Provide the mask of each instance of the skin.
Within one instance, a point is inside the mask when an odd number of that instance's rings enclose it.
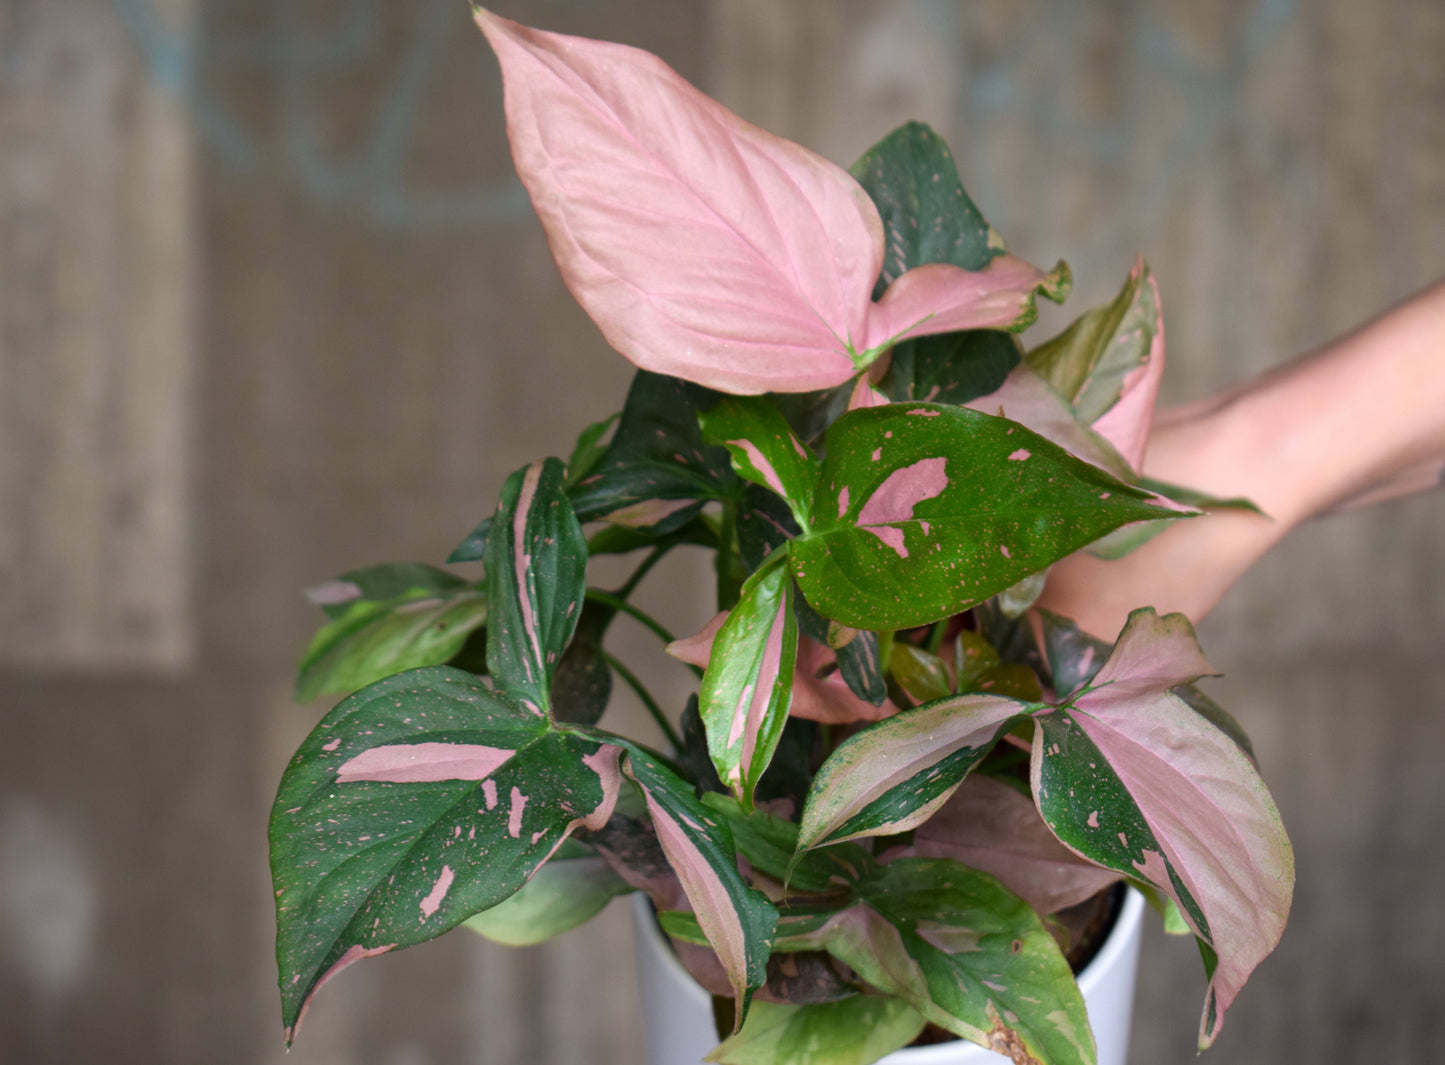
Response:
[[[1100,638],[1113,639],[1134,607],[1153,605],[1161,613],[1180,611],[1197,624],[1254,563],[1299,524],[1345,507],[1381,501],[1439,485],[1445,467],[1445,287],[1443,280],[1347,335],[1216,396],[1157,412],[1145,460],[1146,475],[1220,496],[1252,499],[1269,517],[1227,510],[1180,522],[1120,561],[1106,562],[1081,553],[1055,565],[1039,605],[1069,617]]]

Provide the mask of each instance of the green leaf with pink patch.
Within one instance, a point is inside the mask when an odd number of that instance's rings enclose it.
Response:
[[[965,408],[917,403],[852,410],[829,428],[812,532],[792,541],[789,554],[798,586],[817,612],[851,627],[876,631],[925,625],[973,606],[1124,524],[1178,514],[1151,503],[1152,494],[1123,483],[1016,423]]]
[[[706,731],[709,752],[721,781],[730,788],[745,808],[751,809],[753,792],[780,739],[790,706],[799,632],[793,606],[793,582],[784,556],[780,555],[755,572],[743,585],[741,596],[716,636],[699,695],[701,717]]]
[[[811,510],[818,479],[818,462],[806,445],[794,433],[778,408],[766,397],[731,397],[699,415],[700,426],[708,442],[726,447],[731,457],[733,468],[743,478],[768,489],[786,501],[798,526],[805,531],[812,527]]]
[[[291,1040],[312,994],[330,977],[356,960],[428,940],[514,894],[576,827],[600,828],[611,814],[620,784],[617,747],[575,734],[558,732],[511,695],[484,686],[469,672],[434,666],[389,677],[344,700],[326,716],[299,749],[283,776],[269,826],[277,911],[277,955],[287,1039]]]
[[[560,460],[550,458],[513,473],[505,483],[487,544],[486,584],[490,613],[488,623],[487,666],[496,683],[539,715],[550,711],[552,679],[578,624],[585,588],[585,571],[588,557],[586,541],[564,490],[565,470]]]

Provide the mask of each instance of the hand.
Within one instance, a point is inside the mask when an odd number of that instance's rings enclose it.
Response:
[[[1225,497],[1248,497],[1269,516],[1226,510],[1180,522],[1120,561],[1108,562],[1080,553],[1055,565],[1038,605],[1072,618],[1094,635],[1112,640],[1133,608],[1152,605],[1161,612],[1181,611],[1197,624],[1248,569],[1293,528],[1309,519],[1349,506],[1379,501],[1440,484],[1445,470],[1445,285],[1442,281],[1351,334],[1217,396],[1157,413],[1143,466],[1148,476]]]

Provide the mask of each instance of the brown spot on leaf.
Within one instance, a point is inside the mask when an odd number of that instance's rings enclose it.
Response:
[[[1022,940],[1016,939],[1011,942],[1011,953],[1018,955],[1022,950],[1024,945]]]
[[[1022,1040],[1016,1031],[1005,1026],[1002,1019],[996,1018],[990,1034],[990,1045],[995,1051],[1006,1056],[1017,1065],[1044,1065],[1040,1061],[1029,1054]]]

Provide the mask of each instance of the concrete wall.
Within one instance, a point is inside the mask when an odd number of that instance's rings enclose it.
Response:
[[[565,295],[509,166],[494,61],[454,0],[243,2],[239,0],[0,0],[0,1058],[22,1062],[280,1062],[263,823],[283,762],[323,709],[289,704],[290,667],[315,621],[299,589],[355,566],[393,557],[439,560],[492,504],[503,476],[619,406],[630,372]],[[1169,396],[1192,397],[1322,342],[1445,272],[1445,7],[1403,0],[1242,0],[1226,3],[635,0],[629,3],[497,2],[502,12],[548,28],[621,40],[652,49],[746,116],[846,163],[903,118],[925,118],[947,136],[974,197],[1017,252],[1040,262],[1069,258],[1079,282],[1070,312],[1112,295],[1140,249],[1160,276],[1170,342]],[[1445,833],[1445,671],[1433,649],[1445,615],[1445,499],[1435,497],[1344,516],[1301,532],[1222,605],[1202,633],[1227,678],[1213,689],[1250,729],[1298,851],[1300,890],[1285,943],[1254,977],[1209,1058],[1213,1063],[1433,1061],[1445,1054],[1445,918],[1433,903]],[[321,997],[292,1059],[305,1063],[632,1063],[639,1057],[628,921],[619,909],[546,947],[512,952],[460,934],[351,970]],[[1147,944],[1134,1062],[1190,1062],[1202,979],[1193,947],[1155,935]],[[706,616],[706,577],[682,563],[655,584],[656,607],[682,630]],[[622,704],[619,719],[646,735],[635,705]]]

